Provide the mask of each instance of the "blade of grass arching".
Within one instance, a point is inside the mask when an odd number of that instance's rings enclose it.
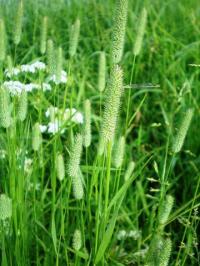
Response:
[[[69,247],[66,248],[71,252],[75,254],[79,257],[85,260],[88,260],[89,259],[89,255],[86,253],[82,251],[76,251]]]
[[[103,257],[108,246],[110,242],[115,226],[118,214],[120,208],[125,195],[126,194],[122,194],[118,204],[115,211],[114,212],[106,230],[100,245],[98,249],[97,253],[95,257],[95,264],[99,263]]]
[[[118,201],[120,201],[122,196],[123,197],[124,197],[126,193],[127,190],[132,183],[136,178],[138,176],[134,175],[132,177],[127,180],[115,195],[110,202],[108,206],[108,213],[110,212],[112,207],[115,206],[119,205],[118,204]]]

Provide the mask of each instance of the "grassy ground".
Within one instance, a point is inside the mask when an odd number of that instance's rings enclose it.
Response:
[[[13,38],[17,30],[16,13],[18,1],[1,1],[0,17],[4,20],[6,32],[6,56],[1,61],[1,85],[5,87],[5,81],[12,80],[28,83],[45,83],[53,65],[58,70],[58,47],[62,47],[62,67],[67,73],[67,82],[61,85],[50,81],[51,91],[35,90],[28,93],[28,112],[24,107],[25,120],[18,117],[19,105],[22,95],[10,97],[9,109],[1,90],[0,169],[0,229],[1,265],[153,265],[157,266],[172,265],[199,265],[200,259],[198,239],[200,183],[199,154],[200,150],[199,131],[200,107],[199,78],[200,68],[190,64],[200,64],[200,10],[198,0],[136,1],[129,0],[128,15],[123,56],[119,64],[123,70],[124,91],[117,123],[115,143],[124,135],[126,142],[122,165],[117,168],[114,160],[117,151],[109,141],[102,156],[97,154],[105,102],[107,94],[98,90],[99,51],[105,51],[107,64],[106,71],[106,84],[112,74],[112,60],[111,62],[113,20],[116,1],[96,0],[34,0],[24,1],[22,36],[18,45],[14,45]],[[40,134],[37,129],[37,125],[48,125],[50,118],[44,114],[51,105],[61,109],[60,120],[66,108],[74,108],[84,116],[83,124],[73,119],[72,110],[56,134],[45,132]],[[5,74],[5,69],[9,66],[7,56],[12,57],[13,67],[39,60],[47,64],[47,70],[34,73],[22,74],[9,78]],[[74,177],[80,151],[81,133],[84,137],[87,114],[84,109],[86,98],[91,102],[91,119],[92,141],[90,146],[82,149],[78,181]],[[177,135],[181,133],[181,122],[192,108],[193,116],[181,152],[174,153],[172,147]],[[140,15],[143,7],[147,10],[148,18],[141,50],[138,56],[134,57],[133,49],[137,35]],[[45,15],[48,19],[47,39],[51,39],[54,43],[53,56],[49,57],[47,53],[42,54],[40,50],[42,22]],[[71,25],[80,18],[80,34],[76,55],[69,56]],[[12,124],[5,128],[2,122],[7,112],[12,114]],[[128,167],[133,160],[136,166],[126,181],[124,178]],[[64,175],[62,159],[58,159],[59,155],[64,157]],[[51,123],[55,120],[55,114],[51,114]],[[1,32],[0,47],[2,44]]]

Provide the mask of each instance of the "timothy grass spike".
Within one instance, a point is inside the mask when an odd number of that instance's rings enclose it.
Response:
[[[123,136],[121,136],[117,142],[114,149],[114,156],[113,163],[116,168],[122,167],[121,166],[123,162],[125,147],[125,137]]]
[[[174,199],[171,195],[167,195],[165,200],[163,201],[159,214],[159,223],[160,225],[164,225],[167,221],[171,211],[174,203]]]
[[[1,62],[4,61],[6,54],[6,44],[5,27],[3,19],[0,19],[0,60]]]
[[[193,115],[193,109],[188,109],[183,119],[177,134],[174,141],[172,148],[172,150],[174,153],[178,153],[181,150],[184,143],[185,138],[187,134],[189,128]]]
[[[55,59],[54,48],[54,44],[52,40],[50,38],[47,42],[47,60],[48,70],[51,76],[52,75],[55,73]]]
[[[98,77],[98,88],[100,92],[103,92],[105,88],[106,80],[106,56],[104,51],[102,51],[101,53],[100,51],[99,62]]]
[[[42,141],[42,135],[41,135],[39,123],[38,122],[33,126],[32,137],[32,147],[34,151],[39,151]]]
[[[59,153],[59,154],[56,155],[56,166],[57,176],[60,181],[62,181],[64,179],[65,175],[65,165],[63,155]]]
[[[119,63],[121,60],[123,53],[125,37],[126,23],[127,19],[128,1],[129,0],[117,0],[115,14],[114,19],[114,23],[112,37],[112,41],[111,52],[112,62],[115,64]]]
[[[7,195],[3,194],[1,194],[0,197],[0,220],[4,220],[8,219],[12,217],[12,201]]]
[[[172,247],[172,242],[170,238],[166,238],[168,239],[163,240],[163,248],[161,252],[160,253],[160,262],[159,266],[167,266],[169,265],[169,261],[171,253]]]
[[[14,34],[14,44],[17,45],[18,45],[21,40],[22,26],[23,10],[23,1],[21,0],[18,5],[15,19]]]
[[[57,51],[57,55],[56,68],[56,78],[59,83],[61,79],[62,68],[63,64],[63,54],[62,47],[59,47]]]
[[[133,52],[135,56],[138,56],[141,50],[143,39],[145,31],[147,19],[147,12],[146,8],[143,8],[141,14],[140,19],[138,25],[138,29],[136,38],[134,46]]]
[[[79,251],[81,249],[82,245],[82,240],[81,231],[78,229],[77,228],[74,232],[73,237],[72,246],[74,250]]]
[[[47,35],[48,23],[48,19],[46,16],[43,18],[41,30],[40,43],[40,50],[41,54],[44,54],[46,51],[46,45]]]
[[[85,147],[89,147],[91,143],[91,105],[90,100],[86,99],[88,100],[85,100],[84,105],[84,113],[85,115],[84,120],[85,118],[84,125],[84,133],[83,135],[84,141],[83,143]]]
[[[26,117],[27,113],[28,103],[28,98],[27,93],[24,89],[19,97],[18,108],[17,116],[20,121],[24,121]]]
[[[83,141],[83,138],[81,134],[77,134],[74,144],[71,151],[69,162],[68,168],[68,172],[69,176],[73,178],[73,177],[77,177],[79,174],[79,169],[81,157]]]
[[[81,176],[81,172],[79,171],[78,175],[73,177],[72,178],[73,195],[76,200],[80,200],[83,199],[84,195],[83,182],[82,184]]]
[[[131,176],[134,170],[135,166],[135,162],[133,161],[131,161],[128,165],[128,167],[126,171],[124,176],[124,180],[127,181]]]
[[[5,128],[6,128],[10,127],[12,120],[11,115],[11,111],[10,96],[8,91],[3,87],[1,87],[0,90],[0,125]]]
[[[103,140],[105,144],[111,141],[111,143],[114,139],[117,121],[119,112],[120,106],[121,97],[123,93],[123,73],[121,68],[117,65],[115,66],[114,66],[111,72],[111,75],[109,83],[107,88],[106,95],[106,100],[105,107],[102,124],[101,133],[102,140]]]
[[[75,25],[72,25],[70,34],[69,47],[69,53],[70,57],[76,56],[75,55],[77,50],[79,38],[80,32],[80,21],[81,20],[77,19],[74,24]]]

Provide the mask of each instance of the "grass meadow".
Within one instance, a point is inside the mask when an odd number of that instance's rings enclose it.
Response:
[[[9,0],[0,0],[0,7],[0,257],[2,266],[19,266],[110,265],[175,266],[200,265],[199,237],[200,175],[200,140],[199,136],[200,106],[200,6],[198,0],[153,0]]]

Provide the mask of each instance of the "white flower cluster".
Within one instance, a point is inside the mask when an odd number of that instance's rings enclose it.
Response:
[[[40,125],[40,129],[41,133],[47,132],[48,133],[55,134],[61,130],[61,134],[65,132],[65,128],[62,128],[64,124],[67,120],[69,120],[77,124],[82,124],[84,119],[82,113],[78,111],[74,108],[70,109],[68,108],[63,111],[60,109],[56,107],[50,106],[45,113],[46,118],[50,118],[50,122],[46,125]]]
[[[132,239],[136,240],[141,237],[141,231],[135,230],[131,230],[128,232],[124,230],[120,230],[117,235],[117,239],[119,240],[123,240],[127,238],[134,238]]]
[[[57,80],[56,75],[55,74],[47,78],[48,83],[50,81],[51,81],[55,83],[57,85],[63,83],[64,85],[67,81],[67,75],[66,71],[62,70],[60,80]]]
[[[6,69],[5,72],[6,77],[11,78],[12,76],[16,76],[20,74],[21,73],[36,73],[37,71],[41,71],[46,69],[46,67],[45,63],[38,61],[35,62],[30,64],[24,64],[18,67],[14,68],[10,69],[12,70]]]
[[[6,89],[10,92],[11,96],[20,95],[22,92],[24,90],[28,92],[30,92],[34,90],[35,89],[43,89],[43,91],[49,91],[51,90],[51,86],[47,83],[38,84],[34,83],[24,84],[19,81],[5,81],[3,84]]]

